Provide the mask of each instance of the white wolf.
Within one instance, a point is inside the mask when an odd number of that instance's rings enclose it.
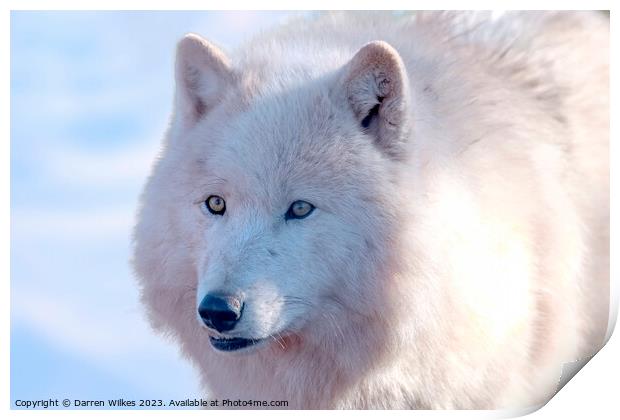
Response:
[[[562,364],[591,354],[603,345],[608,315],[608,168],[608,18],[585,12],[547,13],[523,12],[498,17],[488,13],[326,14],[299,19],[280,29],[262,34],[229,56],[197,35],[188,35],[177,45],[175,110],[162,153],[144,190],[135,235],[134,263],[152,325],[178,340],[184,354],[198,366],[208,396],[215,398],[289,401],[289,408],[509,408],[530,406],[548,400],[556,390]]]

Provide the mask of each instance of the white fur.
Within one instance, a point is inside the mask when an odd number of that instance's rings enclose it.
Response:
[[[163,151],[144,190],[136,231],[134,263],[152,323],[159,330],[175,338],[200,371],[209,397],[289,401],[289,408],[515,408],[547,401],[555,391],[562,364],[591,354],[601,346],[607,322],[609,205],[608,200],[608,20],[591,13],[525,13],[494,18],[485,13],[329,14],[298,21],[259,36],[229,56],[194,34],[179,43],[176,108]],[[228,355],[215,351],[208,342],[210,333],[197,318],[197,302],[213,289],[239,293],[246,299],[243,317],[229,336],[272,337],[266,344]],[[295,199],[314,203],[316,211],[306,219],[284,221],[283,214]],[[201,211],[202,202],[213,193],[227,200],[224,217]],[[359,122],[377,103],[380,111],[365,131]]]

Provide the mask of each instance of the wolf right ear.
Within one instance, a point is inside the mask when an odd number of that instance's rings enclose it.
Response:
[[[232,82],[233,74],[229,60],[221,50],[196,34],[188,34],[178,43],[176,59],[176,112],[175,117],[185,128],[193,125],[216,105],[221,98],[227,86]]]

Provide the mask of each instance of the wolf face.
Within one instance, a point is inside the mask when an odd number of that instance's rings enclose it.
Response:
[[[378,42],[367,45],[348,63],[320,77],[309,76],[294,84],[286,81],[288,69],[282,69],[278,79],[262,81],[240,69],[233,69],[219,49],[191,34],[179,44],[177,60],[177,108],[168,139],[167,153],[156,168],[144,195],[143,222],[138,228],[138,246],[148,246],[139,232],[144,229],[162,230],[162,222],[177,233],[173,244],[169,238],[156,240],[166,243],[167,253],[185,254],[182,259],[163,258],[146,268],[151,276],[158,265],[160,274],[166,272],[165,263],[172,272],[190,272],[186,287],[195,292],[194,320],[216,350],[228,352],[260,348],[259,343],[277,345],[286,335],[336,336],[343,311],[362,315],[377,310],[383,288],[381,272],[388,267],[385,243],[395,240],[395,218],[401,196],[394,189],[403,132],[406,128],[406,76],[398,54],[386,44]],[[150,189],[170,192],[167,198],[147,193]]]

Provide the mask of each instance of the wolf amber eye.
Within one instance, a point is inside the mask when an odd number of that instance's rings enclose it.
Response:
[[[315,207],[311,204],[305,201],[299,200],[292,203],[287,212],[284,219],[302,219],[310,215],[313,211]]]
[[[226,207],[224,199],[218,196],[213,195],[208,197],[205,201],[205,205],[210,213],[218,215],[223,215],[225,211]]]

